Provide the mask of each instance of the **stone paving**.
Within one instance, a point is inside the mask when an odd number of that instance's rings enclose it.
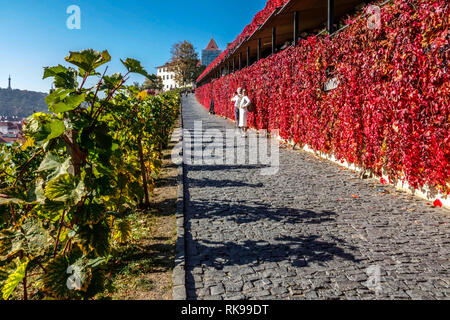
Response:
[[[261,165],[185,165],[186,283],[188,300],[280,299],[450,299],[450,234],[449,230],[450,214],[448,210],[431,206],[425,201],[370,180],[360,180],[355,173],[308,153],[285,149],[280,153],[280,172],[274,176],[264,176],[260,174]],[[184,129],[193,130],[194,121],[202,120],[204,129],[213,128],[221,130],[234,127],[232,123],[219,117],[211,116],[192,96],[183,100]]]

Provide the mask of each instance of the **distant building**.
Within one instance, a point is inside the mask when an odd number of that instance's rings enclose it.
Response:
[[[22,131],[23,121],[19,122],[17,121],[13,122],[9,121],[2,121],[4,122],[0,122],[0,143],[7,144],[11,144],[17,141],[20,141],[23,137]]]
[[[157,76],[161,78],[163,82],[164,88],[163,86],[163,91],[168,91],[174,89],[179,88],[175,80],[175,73],[169,70],[169,63],[166,63],[165,65],[157,67]]]
[[[221,51],[212,37],[208,45],[202,52],[202,64],[206,66],[210,65],[221,53]]]
[[[0,122],[0,133],[4,135],[17,135],[21,133],[21,127],[22,127],[21,123],[13,122]]]
[[[11,77],[9,74],[8,83],[8,90],[12,90],[11,85]]]
[[[163,82],[163,91],[167,91],[179,88],[181,87],[175,80],[175,72],[171,71],[170,70],[170,65],[171,64],[167,63],[165,65],[157,67],[157,76],[161,78]],[[193,86],[195,84],[191,83],[190,84],[186,84],[187,87]]]
[[[20,140],[21,138],[21,136],[17,135],[8,135],[6,134],[4,135],[0,133],[0,143],[3,144],[11,145],[15,142]]]

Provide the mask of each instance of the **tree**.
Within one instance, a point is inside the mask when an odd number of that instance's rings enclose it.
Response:
[[[148,90],[156,90],[161,91],[163,88],[164,87],[162,78],[153,74],[147,78],[143,84],[143,89]]]
[[[204,65],[199,64],[197,68],[197,65],[192,72],[193,72],[193,78],[195,82],[197,78],[198,79],[199,76],[203,73],[206,68],[206,66]]]
[[[143,90],[143,86],[138,82],[134,82],[133,85],[138,91],[142,91]]]
[[[189,42],[185,40],[185,41],[174,44],[171,51],[172,59],[170,65],[170,70],[175,73],[175,80],[179,86],[183,87],[192,83],[194,83],[198,76],[196,77],[198,67],[199,63],[198,55],[193,45]]]

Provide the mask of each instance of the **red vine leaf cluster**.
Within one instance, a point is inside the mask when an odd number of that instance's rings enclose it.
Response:
[[[390,181],[405,180],[415,188],[427,185],[447,195],[450,189],[450,84],[448,70],[449,46],[449,3],[445,0],[395,0],[381,10],[382,29],[369,30],[366,19],[355,20],[347,29],[333,37],[311,37],[301,41],[298,45],[259,61],[249,67],[215,80],[197,89],[197,97],[204,106],[209,106],[210,98],[214,99],[217,114],[233,119],[234,107],[230,100],[237,87],[246,87],[257,111],[248,116],[251,126],[260,129],[278,129],[281,137],[301,145],[308,145],[317,151],[335,155],[339,161],[348,161],[380,175],[386,174]],[[266,8],[255,17],[253,21],[234,42],[239,43],[278,6],[286,1],[268,1]],[[323,91],[325,83],[334,77],[339,80],[338,88],[328,92]]]

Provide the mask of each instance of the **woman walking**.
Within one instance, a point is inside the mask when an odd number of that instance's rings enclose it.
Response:
[[[251,101],[248,96],[247,93],[248,93],[246,89],[244,89],[242,93],[242,97],[240,101],[239,123],[239,127],[242,128],[243,132],[243,137],[247,137],[247,131],[248,127],[247,122],[248,111],[248,107],[251,103]]]

